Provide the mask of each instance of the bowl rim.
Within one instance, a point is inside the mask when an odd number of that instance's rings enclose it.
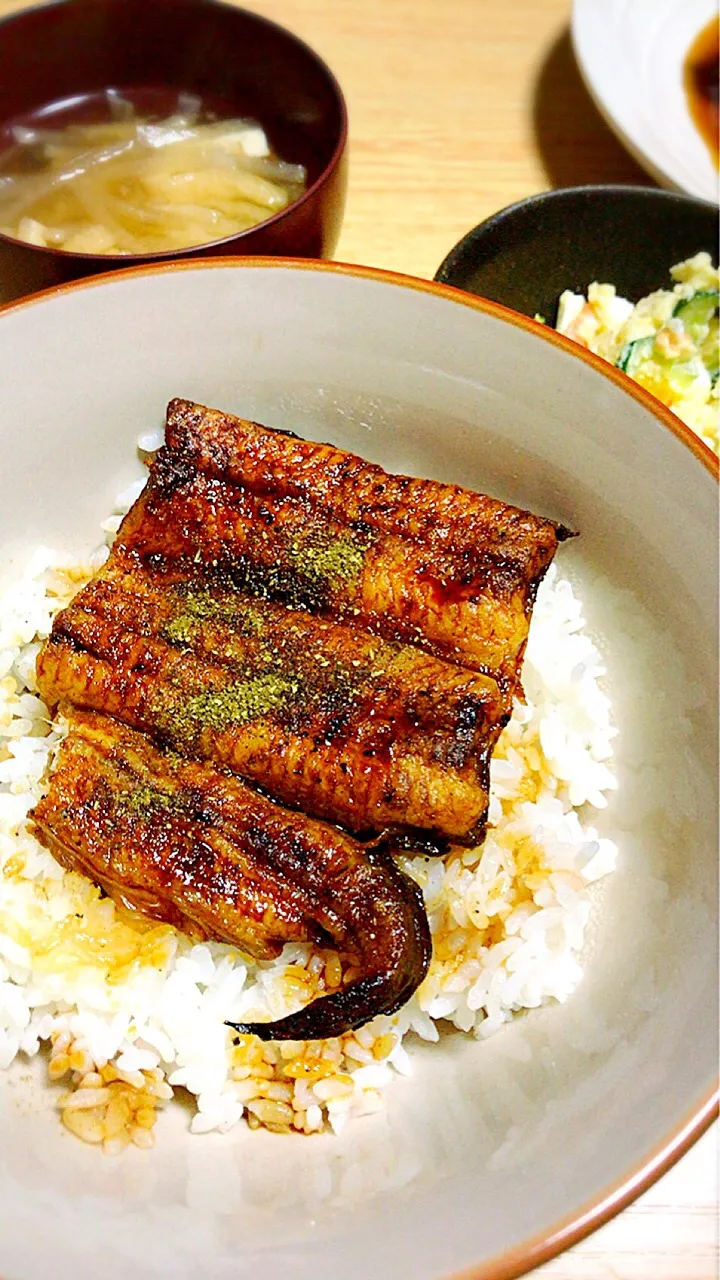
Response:
[[[346,150],[348,139],[348,108],[340,83],[327,63],[313,47],[287,27],[254,11],[226,0],[191,0],[198,8],[224,10],[254,21],[258,26],[267,28],[284,37],[311,58],[325,78],[335,98],[339,111],[339,126],[338,137],[329,160],[313,183],[299,196],[284,208],[247,228],[231,235],[185,247],[138,254],[114,253],[97,254],[64,250],[60,247],[37,245],[0,231],[0,242],[62,260],[92,263],[103,262],[141,266],[145,263],[161,263],[176,260],[179,254],[202,254],[226,245],[241,247],[242,242],[258,231],[274,225],[309,202],[328,181],[338,168]],[[0,39],[4,27],[36,13],[41,14],[66,6],[67,0],[46,0],[46,2],[9,13],[0,19]]]
[[[662,425],[671,431],[720,485],[720,459],[673,412],[617,368],[553,329],[509,308],[447,284],[384,269],[332,261],[261,256],[228,257],[189,259],[128,267],[53,286],[35,294],[0,305],[0,326],[5,318],[61,295],[121,283],[127,279],[188,271],[255,269],[296,270],[359,278],[439,297],[517,327],[561,350],[590,367],[643,406]],[[717,1079],[677,1125],[629,1169],[586,1202],[570,1210],[564,1217],[498,1255],[448,1276],[446,1280],[514,1280],[583,1240],[645,1192],[693,1146],[720,1115],[720,1071]]]
[[[691,206],[699,211],[704,209],[717,218],[717,206],[710,201],[682,192],[652,186],[613,183],[609,184],[588,184],[550,189],[532,194],[499,209],[468,230],[452,247],[445,256],[436,271],[433,278],[438,283],[453,285],[457,269],[479,241],[519,213],[549,204],[564,205],[577,196],[591,202],[600,202],[601,198],[623,199],[629,195],[637,199],[648,198],[667,205]]]

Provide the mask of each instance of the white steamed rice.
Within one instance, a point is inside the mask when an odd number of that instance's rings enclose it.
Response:
[[[591,909],[591,885],[614,869],[617,847],[587,824],[586,806],[602,807],[615,783],[609,764],[614,734],[599,651],[585,630],[582,606],[569,582],[551,568],[538,594],[523,673],[527,703],[517,705],[492,760],[491,830],[481,848],[454,851],[447,859],[403,858],[401,863],[422,886],[433,934],[433,961],[425,981],[405,1008],[338,1039],[317,1043],[263,1044],[253,1037],[234,1037],[223,1021],[279,1016],[350,978],[334,953],[290,944],[275,962],[255,962],[223,943],[195,943],[172,928],[124,913],[81,876],[64,871],[28,830],[25,816],[41,794],[48,764],[63,732],[35,693],[35,659],[54,617],[108,554],[103,546],[84,564],[69,564],[43,548],[0,597],[0,1069],[49,1045],[49,1076],[68,1085],[58,1100],[63,1121],[72,1132],[114,1154],[129,1143],[150,1146],[157,1107],[182,1085],[194,1099],[193,1133],[229,1129],[244,1116],[250,1126],[307,1133],[343,1127],[349,1119],[380,1107],[382,1089],[396,1075],[412,1072],[412,1037],[435,1042],[442,1021],[482,1040],[522,1010],[569,998],[582,976],[579,958]],[[118,512],[128,508],[140,488],[136,485],[118,499]],[[120,519],[115,514],[103,526],[111,541]]]

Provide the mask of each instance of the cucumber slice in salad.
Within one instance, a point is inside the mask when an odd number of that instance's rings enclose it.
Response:
[[[699,347],[700,356],[714,384],[720,373],[720,324],[717,316],[713,316],[710,321],[707,335]]]
[[[680,320],[686,333],[693,343],[697,352],[690,358],[669,358],[656,344],[657,334],[651,334],[628,343],[623,348],[616,362],[618,368],[662,398],[667,395],[685,395],[702,373],[701,361],[714,384],[720,374],[720,339],[718,314],[720,303],[720,291],[708,289],[698,291],[688,298],[682,299],[675,305],[672,315]]]
[[[620,370],[628,374],[631,378],[635,378],[641,365],[647,360],[651,358],[655,341],[655,334],[634,340],[626,344],[623,348],[617,360],[616,365]]]
[[[681,320],[686,331],[695,342],[699,344],[705,338],[712,319],[717,315],[720,302],[720,293],[716,290],[702,290],[697,292],[688,299],[681,299],[674,308],[673,315]]]
[[[720,340],[718,314],[720,303],[720,293],[716,290],[702,290],[694,294],[691,298],[679,301],[672,313],[681,320],[686,331],[695,343],[704,365],[708,372],[713,383],[717,380],[720,370]]]
[[[699,354],[687,360],[666,357],[656,346],[656,335],[648,335],[626,344],[617,361],[617,367],[665,402],[670,403],[677,397],[686,395],[695,383],[701,371]]]

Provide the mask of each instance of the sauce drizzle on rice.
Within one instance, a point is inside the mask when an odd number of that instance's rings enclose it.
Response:
[[[198,1099],[193,1132],[229,1128],[244,1115],[249,1125],[311,1133],[328,1125],[339,1131],[349,1118],[380,1106],[382,1089],[396,1072],[409,1072],[408,1038],[438,1039],[438,1020],[480,1037],[489,1036],[520,1009],[568,996],[581,977],[578,957],[590,908],[589,885],[613,868],[617,850],[578,818],[584,804],[602,805],[613,780],[608,766],[613,734],[608,701],[599,686],[603,671],[600,655],[583,629],[582,608],[570,585],[551,571],[539,591],[523,672],[527,702],[517,704],[498,744],[491,771],[490,832],[483,846],[458,850],[446,861],[405,855],[401,863],[422,887],[436,953],[422,986],[403,1009],[339,1038],[307,1044],[262,1044],[248,1035],[234,1045],[221,1020],[274,1017],[353,978],[335,953],[314,945],[292,944],[276,961],[252,962],[224,943],[198,943],[173,930],[145,953],[143,940],[153,933],[128,916],[114,911],[107,943],[136,931],[138,953],[115,982],[101,965],[100,899],[81,878],[63,871],[29,833],[24,817],[39,797],[47,760],[63,733],[62,724],[48,729],[48,714],[34,692],[34,659],[58,609],[98,565],[73,566],[70,586],[44,557],[0,601],[0,727],[9,753],[0,766],[0,903],[4,912],[31,933],[41,913],[68,929],[75,920],[92,943],[78,943],[77,966],[38,971],[33,952],[0,926],[0,992],[12,1013],[0,1036],[0,1066],[54,1038],[54,1073],[87,1096],[88,1121],[62,1097],[61,1109],[72,1130],[112,1152],[137,1139],[153,1108],[104,1094],[86,1095],[116,1084],[112,1072],[143,1101],[152,1080],[163,1102],[170,1088],[182,1085]]]

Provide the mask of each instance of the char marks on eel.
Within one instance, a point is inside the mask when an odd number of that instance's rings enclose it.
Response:
[[[47,796],[34,811],[38,832],[62,862],[85,870],[113,896],[127,896],[152,915],[259,955],[284,941],[325,939],[355,955],[363,977],[278,1023],[250,1028],[268,1038],[330,1037],[401,1005],[421,981],[429,961],[429,934],[419,893],[387,854],[388,843],[420,843],[433,853],[452,843],[478,844],[487,823],[490,757],[513,704],[536,591],[566,530],[548,520],[458,487],[392,475],[356,456],[177,399],[169,405],[165,444],[152,463],[148,485],[124,520],[106,566],[58,617],[38,661],[38,685],[46,703],[76,707]],[[132,802],[149,788],[150,802],[142,812]]]
[[[418,887],[397,869],[391,855],[379,849],[369,852],[339,829],[288,810],[246,786],[240,779],[211,765],[162,751],[145,735],[97,712],[70,713],[70,732],[60,746],[49,792],[32,812],[37,834],[65,866],[88,875],[113,897],[197,937],[230,942],[258,959],[275,958],[287,941],[311,941],[333,946],[352,959],[362,975],[348,986],[267,1027],[275,1040],[334,1036],[370,1020],[379,1010],[390,1012],[404,1004],[426,974],[431,954],[429,928]]]

